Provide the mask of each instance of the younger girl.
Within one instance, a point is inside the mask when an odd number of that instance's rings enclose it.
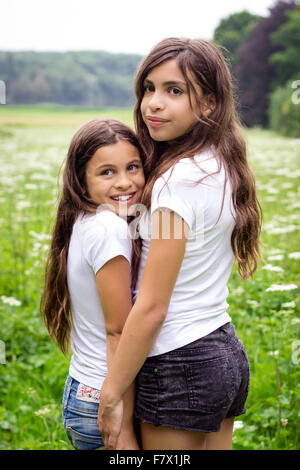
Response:
[[[146,168],[150,173],[141,201],[150,209],[149,213],[140,218],[139,225],[142,247],[135,303],[126,321],[116,355],[102,388],[98,422],[107,448],[115,448],[122,414],[121,400],[138,373],[136,415],[140,419],[143,449],[230,449],[234,417],[244,413],[249,384],[249,365],[245,349],[236,334],[227,311],[228,281],[235,255],[243,280],[254,273],[259,255],[258,240],[260,229],[260,208],[256,197],[254,180],[247,162],[245,144],[240,132],[234,107],[230,73],[222,55],[216,46],[206,41],[193,39],[169,38],[158,44],[143,61],[137,73],[136,82],[137,103],[135,110],[137,132],[147,157]]]
[[[63,352],[67,351],[70,335],[73,353],[63,399],[63,422],[68,437],[75,448],[88,450],[103,446],[103,441],[97,426],[97,417],[100,390],[118,344],[124,323],[132,305],[130,284],[131,242],[126,219],[120,218],[140,199],[144,183],[144,176],[138,141],[130,128],[115,120],[93,120],[78,130],[71,142],[63,175],[63,187],[46,268],[45,284],[41,305],[41,309],[51,337],[56,340]],[[133,429],[134,389],[132,385],[124,397],[125,406],[118,449],[138,449]]]

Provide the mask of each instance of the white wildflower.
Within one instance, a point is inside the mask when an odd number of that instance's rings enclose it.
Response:
[[[28,208],[32,206],[32,203],[28,201],[19,201],[16,205],[16,209],[19,211],[21,211],[26,208]]]
[[[245,294],[244,293],[244,288],[241,286],[239,286],[235,289],[233,289],[233,294],[238,296],[239,295]]]
[[[30,387],[23,393],[26,393],[28,397],[32,398],[32,397],[36,395],[36,390],[31,387]]]
[[[282,307],[285,308],[294,308],[296,307],[296,303],[293,301],[289,302],[286,302],[282,304]]]
[[[36,184],[29,183],[25,184],[24,188],[30,190],[34,190],[38,189],[38,185]]]
[[[265,188],[268,193],[271,194],[278,194],[279,190],[278,189],[273,187],[274,186],[268,186]]]
[[[48,240],[51,239],[51,235],[49,234],[37,233],[32,230],[28,233],[35,238],[40,241],[44,240]]]
[[[291,324],[296,324],[300,323],[300,318],[294,318],[296,319],[292,319]]]
[[[45,406],[39,410],[34,412],[35,415],[38,416],[46,416],[52,413],[55,408],[57,407],[56,404],[50,404]]]
[[[266,289],[267,292],[278,291],[284,291],[296,289],[298,288],[298,286],[294,284],[280,285],[276,284],[272,284],[269,288]]]
[[[288,257],[291,259],[300,259],[300,252],[292,252],[294,253],[289,253]]]
[[[269,355],[276,358],[279,356],[279,351],[277,350],[275,351],[269,351],[268,354]]]
[[[280,254],[284,251],[281,249],[271,249],[269,252],[270,255],[275,255]]]
[[[294,313],[294,310],[288,309],[282,309],[284,310],[279,310],[279,312],[278,313],[282,315],[290,315]]]
[[[234,424],[233,431],[235,431],[235,430],[243,428],[244,424],[242,421],[236,420],[235,419]]]
[[[33,173],[32,175],[31,173],[30,179],[33,180],[43,180],[45,176],[44,174],[40,173]]]
[[[256,300],[247,300],[247,304],[251,305],[255,308],[256,308],[260,305],[259,304]]]
[[[266,264],[266,265],[262,267],[262,269],[276,272],[283,272],[283,269],[281,267],[270,265],[272,264]]]
[[[297,178],[300,176],[300,170],[298,169],[299,170],[295,170],[290,173],[289,177],[292,178],[296,179]]]
[[[268,257],[269,262],[270,261],[279,261],[283,259],[285,257],[281,254],[275,254]]]
[[[289,233],[299,229],[300,227],[295,225],[288,225],[285,227],[276,227],[269,229],[269,233],[274,234]]]
[[[13,306],[19,306],[21,305],[21,301],[18,300],[13,297],[10,297],[2,296],[0,297],[3,303]]]

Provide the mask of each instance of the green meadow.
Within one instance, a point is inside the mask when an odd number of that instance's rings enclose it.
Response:
[[[59,173],[72,135],[79,126],[88,120],[100,117],[112,117],[133,125],[132,109],[96,109],[53,106],[22,107],[1,105],[0,110],[0,231],[1,237],[0,284],[0,450],[23,449],[44,450],[72,449],[66,437],[61,420],[61,403],[64,384],[68,371],[70,357],[64,357],[56,345],[51,342],[40,318],[39,303],[43,280],[43,271],[59,190]],[[299,449],[300,319],[300,237],[300,139],[286,138],[267,130],[251,129],[245,130],[250,164],[256,176],[258,192],[263,211],[263,227],[261,241],[263,259],[253,279],[242,281],[238,276],[235,265],[229,284],[229,313],[239,336],[246,346],[251,366],[251,382],[246,414],[236,419],[232,448],[244,450]]]

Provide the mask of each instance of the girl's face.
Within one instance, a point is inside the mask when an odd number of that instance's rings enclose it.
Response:
[[[186,134],[197,120],[190,104],[186,81],[179,67],[176,59],[171,59],[154,68],[149,74],[144,81],[144,95],[141,104],[141,113],[150,135],[155,141],[170,141]],[[191,97],[193,106],[195,100]]]
[[[113,205],[118,215],[124,215],[124,210],[132,205],[139,202],[145,182],[143,168],[138,149],[130,143],[121,139],[116,143],[102,147],[97,150],[89,161],[86,167],[86,183],[89,194],[93,201],[98,205],[107,204]]]

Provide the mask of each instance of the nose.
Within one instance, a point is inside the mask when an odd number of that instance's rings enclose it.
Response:
[[[149,98],[148,104],[151,111],[154,111],[159,110],[164,108],[164,104],[162,94],[158,91],[154,91]]]
[[[128,190],[132,186],[132,182],[128,174],[125,173],[127,172],[121,172],[120,174],[119,172],[117,179],[115,183],[115,187],[119,189],[124,191]]]

